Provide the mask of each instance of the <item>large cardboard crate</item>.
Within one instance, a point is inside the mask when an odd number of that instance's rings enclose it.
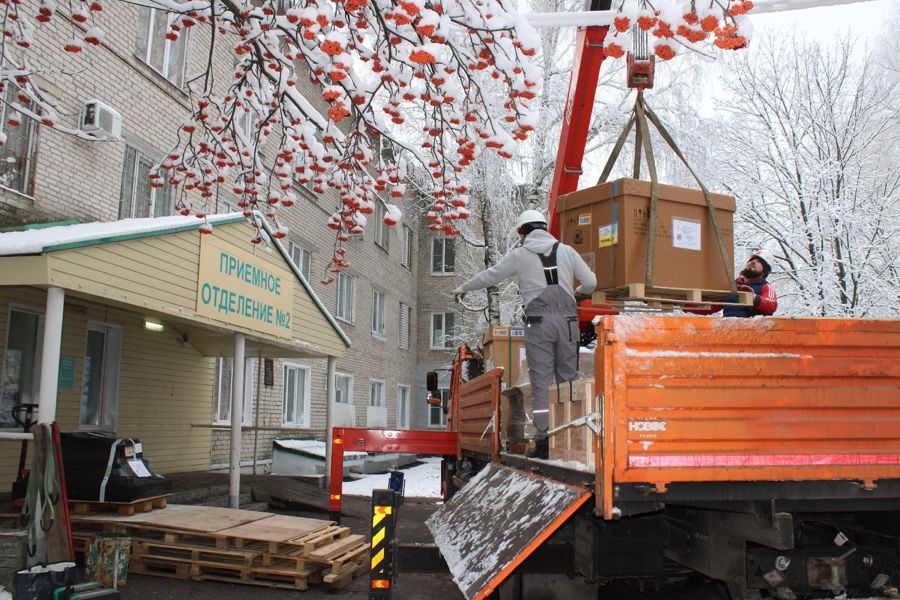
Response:
[[[564,195],[559,200],[562,241],[576,249],[595,270],[598,279],[597,290],[621,289],[636,284],[646,284],[651,182],[629,179],[621,179]],[[702,190],[659,184],[652,289],[665,288],[729,292],[731,284],[721,254]],[[733,216],[736,201],[731,196],[711,194],[728,256],[728,271],[733,265]]]
[[[594,377],[589,377],[576,380],[572,382],[551,386],[549,399],[550,417],[550,429],[560,426],[597,410],[594,399]],[[587,425],[577,425],[551,435],[549,443],[549,458],[553,460],[576,461],[593,469],[595,464],[594,456],[595,434]]]
[[[525,357],[525,326],[490,326],[484,334],[483,342],[485,365],[486,370],[501,367],[505,370],[503,380],[507,387],[513,387],[523,383],[528,383],[527,363]]]

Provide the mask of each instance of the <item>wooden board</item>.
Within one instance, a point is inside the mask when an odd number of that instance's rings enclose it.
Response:
[[[157,519],[166,519],[171,517],[174,513],[187,512],[192,511],[198,507],[188,505],[168,504],[165,508],[152,511],[148,513],[140,513],[132,515],[120,515],[113,513],[86,513],[78,514],[74,513],[71,515],[73,523],[98,523],[102,522],[121,523],[142,523],[151,524]]]
[[[254,522],[273,516],[272,513],[215,507],[198,506],[171,512],[164,510],[154,511],[146,514],[135,522],[167,528],[206,533],[213,533]]]
[[[290,540],[307,534],[333,524],[332,522],[315,519],[277,515],[272,515],[265,518],[226,529],[217,531],[217,535],[269,542],[286,542]]]

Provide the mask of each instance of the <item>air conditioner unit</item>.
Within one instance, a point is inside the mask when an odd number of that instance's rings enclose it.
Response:
[[[81,120],[81,130],[94,136],[100,138],[105,138],[120,139],[122,130],[122,118],[121,114],[111,107],[98,100],[94,99],[86,102],[83,109]]]

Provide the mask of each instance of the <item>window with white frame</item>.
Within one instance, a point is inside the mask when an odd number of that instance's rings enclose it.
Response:
[[[374,407],[385,407],[384,389],[385,387],[383,381],[374,380],[370,380],[369,402],[369,406]]]
[[[385,312],[386,294],[378,290],[373,290],[372,321],[372,334],[379,337],[385,337]]]
[[[335,373],[334,383],[335,389],[335,403],[351,405],[353,404],[353,397],[354,379],[352,375],[339,373]]]
[[[215,399],[216,403],[215,422],[221,424],[231,423],[231,402],[233,374],[233,359],[229,357],[221,357],[216,359],[215,375]],[[244,395],[242,409],[242,424],[250,424],[253,420],[253,402],[256,360],[252,358],[246,358],[244,373]]]
[[[455,241],[452,237],[432,238],[432,274],[437,275],[444,275],[453,274],[455,269]]]
[[[289,249],[292,262],[296,265],[305,279],[309,282],[310,278],[312,254],[309,249],[291,240]]]
[[[399,349],[408,350],[410,341],[412,310],[410,306],[400,302],[399,327]]]
[[[336,313],[336,317],[351,324],[354,319],[354,298],[355,278],[344,272],[337,274],[336,285],[337,302]]]
[[[447,403],[449,398],[449,389],[442,388],[438,390],[436,395],[442,399],[441,406],[436,406],[429,404],[429,412],[428,427],[442,427],[446,426],[446,415],[442,406]]]
[[[397,389],[397,399],[398,413],[397,420],[399,429],[408,429],[410,426],[410,401],[410,390],[409,386],[399,385]]]
[[[411,270],[411,265],[413,253],[413,238],[414,238],[412,230],[408,226],[404,225],[401,230],[401,266]]]
[[[6,334],[6,344],[2,362],[2,373],[0,373],[0,427],[12,427],[16,426],[11,414],[12,407],[17,404],[37,404],[39,400],[40,368],[42,349],[44,316],[42,311],[16,307],[9,310]]]
[[[389,246],[389,227],[384,221],[386,211],[385,206],[379,201],[375,201],[376,206],[374,215],[375,219],[374,227],[375,229],[375,243],[384,249],[387,250]]]
[[[126,144],[120,193],[119,218],[137,218],[165,216],[171,214],[173,207],[173,187],[167,183],[161,188],[151,187],[149,177],[154,161],[130,146]]]
[[[183,29],[179,33],[177,40],[168,40],[165,35],[169,32],[167,11],[152,9],[145,6],[137,6],[138,14],[137,28],[136,51],[137,57],[152,67],[179,88],[183,87],[188,40],[188,31]]]
[[[85,351],[83,361],[81,395],[79,410],[79,428],[84,430],[115,432],[116,428],[118,406],[117,396],[123,332],[120,327],[104,323],[91,323],[86,328]]]
[[[289,363],[285,363],[283,367],[284,380],[283,401],[283,424],[288,425],[309,427],[309,413],[311,389],[311,369],[308,367]]]
[[[431,347],[434,349],[452,348],[454,335],[454,313],[450,312],[444,313],[432,313],[431,324]]]
[[[16,94],[14,85],[10,82],[0,107],[0,118],[2,118],[2,132],[6,138],[0,149],[0,185],[27,195],[33,195],[33,171],[38,126],[33,120],[22,115],[12,108],[10,104],[17,103],[25,108],[33,108],[31,103],[23,103]]]

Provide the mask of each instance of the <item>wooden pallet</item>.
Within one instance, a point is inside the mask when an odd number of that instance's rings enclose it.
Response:
[[[157,558],[167,560],[175,559],[190,563],[214,562],[218,564],[231,564],[248,568],[252,567],[255,561],[261,556],[261,552],[230,550],[224,550],[213,548],[166,544],[144,539],[133,539],[131,547],[131,557],[139,559]]]
[[[187,561],[180,558],[156,556],[145,556],[140,558],[132,557],[129,564],[129,572],[143,574],[161,576],[185,580],[189,579],[219,581],[231,583],[297,590],[306,590],[317,571],[302,569],[296,569],[291,566],[275,565],[268,567],[248,566],[219,562],[215,560],[195,560]]]
[[[76,514],[83,514],[93,512],[115,512],[121,516],[131,516],[137,513],[142,513],[149,512],[154,509],[159,509],[167,507],[167,499],[171,494],[138,499],[130,502],[107,502],[80,500],[69,500],[71,511]]]
[[[731,295],[730,291],[664,287],[647,287],[642,283],[636,283],[625,286],[595,291],[592,296],[592,302],[597,305],[610,304],[615,308],[619,309],[627,302],[642,302],[651,308],[670,309],[687,304],[693,304],[700,309],[707,309],[713,304],[725,306],[752,306],[754,293],[748,292],[738,292],[738,302],[723,302]]]

